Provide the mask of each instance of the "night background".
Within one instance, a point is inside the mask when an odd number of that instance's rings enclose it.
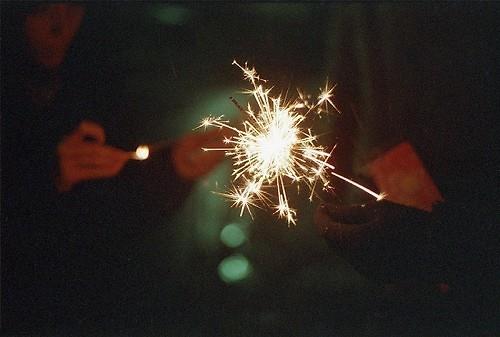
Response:
[[[214,192],[230,187],[231,161],[225,160],[208,174],[191,183],[173,175],[173,168],[156,164],[162,160],[129,161],[115,178],[84,182],[62,197],[52,190],[55,150],[59,141],[83,120],[96,121],[106,132],[106,143],[130,152],[138,145],[166,141],[172,143],[194,130],[207,115],[223,115],[238,124],[242,116],[228,97],[233,96],[245,107],[249,97],[240,93],[251,86],[231,61],[246,62],[274,87],[273,93],[296,95],[296,87],[315,95],[327,80],[336,84],[335,103],[340,109],[310,121],[322,145],[335,148],[332,161],[339,172],[377,191],[366,165],[392,147],[406,141],[412,144],[446,201],[472,205],[494,204],[485,221],[498,226],[498,177],[498,77],[500,4],[496,3],[253,3],[245,4],[218,2],[184,3],[85,3],[85,15],[58,71],[58,94],[54,101],[41,108],[32,106],[20,93],[21,82],[50,83],[50,75],[29,62],[23,37],[23,18],[39,6],[33,3],[2,2],[2,108],[1,117],[2,187],[2,328],[6,336],[470,336],[495,336],[499,334],[499,270],[493,265],[484,273],[459,269],[459,285],[444,280],[381,280],[359,272],[319,235],[313,220],[315,210],[323,201],[346,205],[372,201],[373,197],[340,180],[331,180],[336,190],[309,203],[306,193],[291,197],[298,210],[297,226],[290,226],[267,210],[256,209],[252,216],[239,216],[239,209]],[[18,301],[9,287],[20,272],[31,297]],[[16,269],[18,257],[44,267],[40,272]],[[46,286],[44,282],[30,288],[32,279],[49,280],[56,285]],[[481,231],[482,220],[464,225]],[[33,299],[42,293],[39,306]],[[63,295],[55,295],[55,289],[63,289]],[[471,248],[482,243],[472,239]]]

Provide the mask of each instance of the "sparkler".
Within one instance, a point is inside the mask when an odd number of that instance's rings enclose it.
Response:
[[[233,61],[243,72],[245,79],[251,82],[253,89],[246,91],[256,101],[253,108],[249,102],[245,110],[233,99],[236,105],[246,116],[241,128],[234,127],[222,116],[205,118],[199,127],[211,127],[226,128],[233,131],[236,135],[224,139],[225,148],[204,148],[203,151],[225,151],[227,157],[233,158],[232,189],[226,193],[219,193],[233,202],[232,206],[241,207],[240,216],[246,211],[253,217],[251,207],[271,207],[279,217],[287,220],[288,224],[295,224],[297,211],[290,206],[287,191],[290,186],[303,184],[307,186],[310,192],[309,198],[311,202],[318,184],[325,190],[330,188],[329,174],[348,182],[379,199],[383,198],[383,194],[378,194],[359,184],[333,171],[335,167],[327,162],[332,154],[316,143],[317,138],[311,129],[307,129],[302,125],[308,114],[314,111],[319,114],[328,110],[329,105],[339,112],[332,99],[334,87],[327,82],[314,104],[300,91],[297,99],[288,101],[270,95],[271,89],[263,86],[267,81],[259,77],[255,69]]]
[[[130,154],[130,158],[132,159],[139,160],[146,160],[149,156],[150,150],[148,146],[146,145],[141,145],[137,147],[136,151],[135,151]]]
[[[148,159],[150,155],[154,152],[162,150],[170,146],[172,141],[168,140],[163,140],[155,143],[150,144],[146,145],[145,144],[141,145],[138,146],[135,151],[129,152],[130,157],[131,158],[129,159],[142,161]]]

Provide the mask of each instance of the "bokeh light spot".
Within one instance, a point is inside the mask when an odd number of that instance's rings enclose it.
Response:
[[[188,9],[182,6],[176,5],[160,4],[156,4],[151,8],[150,12],[153,17],[157,19],[158,22],[165,25],[181,25],[185,23],[188,19],[190,14]]]
[[[227,246],[231,248],[235,248],[241,245],[245,242],[247,238],[245,232],[236,224],[229,224],[223,228],[220,234],[220,238],[223,243]]]
[[[248,277],[252,272],[252,268],[250,263],[246,257],[242,255],[233,255],[226,258],[221,261],[218,267],[218,272],[219,276],[224,282],[228,283],[232,283],[240,281]]]

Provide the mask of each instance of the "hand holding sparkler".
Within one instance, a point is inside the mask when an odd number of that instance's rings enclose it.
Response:
[[[105,144],[105,133],[102,127],[94,122],[84,121],[70,134],[63,139],[59,144],[57,150],[59,165],[59,175],[56,182],[56,186],[59,192],[65,192],[71,190],[75,184],[83,181],[113,177],[119,173],[130,157],[128,153],[120,149]]]
[[[438,282],[454,280],[463,277],[472,270],[482,270],[480,275],[484,276],[486,270],[494,271],[493,265],[498,264],[497,254],[491,254],[498,246],[499,228],[494,220],[498,206],[496,201],[485,202],[481,200],[464,203],[443,202],[438,204],[429,212],[384,200],[360,205],[321,205],[316,211],[314,220],[319,232],[335,250],[336,254],[344,258],[354,267],[368,278],[385,282],[397,282],[411,280]]]
[[[441,248],[438,243],[442,239],[439,226],[434,220],[430,213],[418,209],[397,204],[385,200],[359,205],[321,205],[316,211],[314,220],[319,232],[334,249],[335,253],[347,260],[357,271],[369,278],[385,282],[392,282],[412,279],[426,281],[440,281],[439,276],[444,274],[445,269],[437,267],[445,265],[441,259]]]

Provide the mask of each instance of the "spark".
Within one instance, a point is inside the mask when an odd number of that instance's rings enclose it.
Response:
[[[255,102],[252,106],[249,102],[247,109],[242,108],[232,97],[233,102],[246,117],[240,128],[232,126],[222,116],[204,118],[198,128],[216,127],[229,129],[234,132],[233,136],[224,140],[224,148],[204,148],[205,151],[222,151],[233,160],[232,189],[226,193],[217,193],[232,201],[232,206],[240,208],[240,216],[246,211],[253,217],[251,207],[261,208],[268,207],[275,210],[275,214],[280,218],[286,219],[289,225],[296,224],[297,210],[291,207],[287,192],[292,185],[306,185],[310,191],[309,200],[313,199],[317,185],[321,184],[323,189],[331,188],[329,179],[331,174],[336,177],[348,182],[379,199],[384,197],[363,186],[334,172],[335,167],[327,162],[332,154],[316,143],[317,138],[310,129],[306,129],[302,124],[311,111],[321,112],[328,111],[329,105],[339,112],[333,101],[333,92],[335,88],[327,81],[315,103],[310,95],[306,95],[299,91],[299,97],[292,101],[287,102],[279,96],[275,97],[270,95],[271,89],[263,86],[267,81],[261,78],[254,68],[249,68],[247,64],[243,66],[234,60],[233,63],[243,71],[244,78],[253,84],[248,92]]]
[[[324,111],[328,112],[328,106],[332,106],[339,114],[341,112],[333,102],[332,100],[333,96],[333,92],[336,87],[336,83],[333,87],[329,88],[330,83],[329,85],[328,79],[325,84],[325,85],[324,89],[320,88],[321,91],[319,97],[318,95],[318,100],[317,105],[321,107],[322,106],[324,106],[326,110],[321,109],[323,108],[318,109],[318,114]]]
[[[149,157],[150,153],[150,149],[149,146],[145,145],[141,145],[137,147],[135,151],[130,154],[130,158],[133,159],[143,161],[141,160],[145,160]]]

